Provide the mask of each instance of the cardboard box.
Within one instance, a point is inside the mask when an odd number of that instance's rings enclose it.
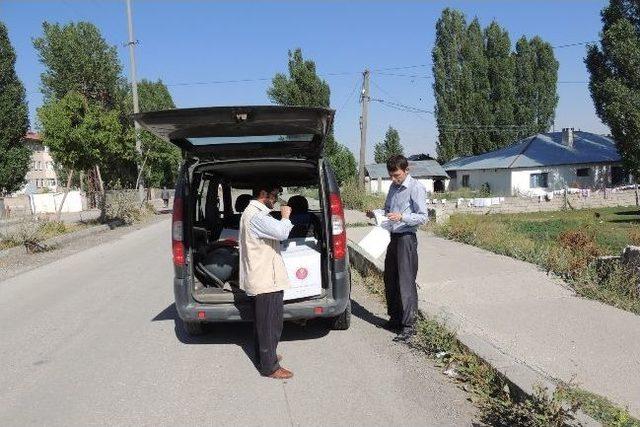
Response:
[[[290,300],[320,295],[322,291],[321,257],[316,239],[312,238],[301,238],[297,239],[292,239],[282,242],[281,253],[291,284],[291,288],[284,291],[284,300]]]

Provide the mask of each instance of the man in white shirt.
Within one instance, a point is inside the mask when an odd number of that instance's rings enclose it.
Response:
[[[262,185],[253,189],[254,198],[243,212],[240,220],[239,241],[240,262],[239,275],[239,283],[241,288],[254,299],[254,335],[258,370],[264,376],[276,379],[287,379],[293,377],[293,372],[279,366],[280,357],[275,353],[283,329],[283,291],[291,286],[280,252],[280,241],[287,239],[293,226],[290,220],[291,208],[287,206],[281,206],[282,219],[278,221],[269,214],[276,202],[281,188],[273,185]]]

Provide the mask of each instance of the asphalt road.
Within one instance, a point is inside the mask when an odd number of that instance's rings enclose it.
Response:
[[[284,355],[283,365],[296,373],[294,379],[284,382],[259,377],[248,355],[252,353],[251,327],[247,324],[223,324],[215,326],[207,336],[194,340],[183,334],[173,303],[168,220],[161,222],[0,282],[0,426],[49,425],[470,425],[476,412],[463,393],[424,358],[403,345],[391,343],[392,333],[378,327],[384,311],[380,303],[361,289],[354,288],[354,316],[351,330],[329,332],[317,322],[303,326],[286,324],[279,352]]]

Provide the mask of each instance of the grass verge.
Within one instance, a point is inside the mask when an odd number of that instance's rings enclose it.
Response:
[[[615,263],[603,264],[595,261],[602,255],[617,255],[625,245],[640,243],[640,226],[635,222],[640,220],[635,209],[623,208],[527,214],[453,215],[447,223],[430,227],[436,235],[475,246],[538,265],[548,272],[552,272],[562,278],[580,295],[635,313],[640,315],[640,289],[635,278],[626,267]]]
[[[454,332],[436,318],[422,317],[417,321],[417,332],[411,346],[421,351],[428,357],[434,360],[446,375],[454,380],[466,391],[470,393],[470,399],[479,409],[482,422],[495,426],[524,426],[531,427],[554,426],[568,426],[575,425],[574,414],[578,405],[565,405],[557,391],[550,395],[546,389],[538,387],[533,396],[525,396],[513,387],[492,367],[470,351],[457,340]],[[382,277],[379,273],[362,274],[352,268],[351,275],[353,283],[360,283],[372,294],[384,298],[384,287]]]
[[[81,223],[65,223],[61,221],[46,221],[26,220],[17,225],[11,233],[4,234],[0,238],[0,250],[8,249],[13,247],[38,243],[48,239],[81,230],[97,224],[97,221],[93,221]]]
[[[640,420],[632,417],[626,409],[618,408],[607,399],[582,389],[577,388],[566,385],[559,388],[559,397],[560,399],[573,405],[578,405],[585,413],[606,426],[625,427],[640,427]]]

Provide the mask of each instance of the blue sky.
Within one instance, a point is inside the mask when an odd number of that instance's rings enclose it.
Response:
[[[287,49],[301,47],[305,57],[315,60],[319,72],[331,86],[331,106],[336,109],[336,138],[356,153],[359,145],[359,113],[358,94],[362,70],[415,66],[411,68],[374,72],[371,77],[371,96],[432,111],[434,102],[431,76],[431,49],[433,45],[435,23],[443,7],[452,7],[462,10],[470,19],[477,15],[484,27],[494,18],[509,31],[513,44],[522,35],[539,35],[555,46],[596,40],[601,27],[600,11],[607,1],[418,1],[229,2],[132,0],[137,40],[137,78],[162,79],[168,86],[178,107],[219,105],[268,104],[266,92],[274,73],[286,71]],[[0,19],[8,26],[10,38],[18,56],[16,69],[27,90],[32,127],[36,128],[35,109],[43,103],[39,88],[41,67],[31,39],[42,34],[42,22],[88,21],[97,25],[109,43],[117,46],[125,74],[129,73],[128,51],[122,44],[128,39],[125,0],[98,1],[62,0],[37,1],[23,0],[0,0]],[[556,128],[569,127],[596,132],[609,132],[595,114],[587,85],[588,75],[583,62],[585,45],[556,48],[555,53],[560,63],[558,91],[560,98],[556,114]],[[437,132],[432,115],[398,111],[373,101],[370,105],[368,144],[368,159],[372,158],[373,145],[382,140],[388,125],[397,127],[407,154],[422,152],[434,154]],[[252,80],[245,82],[227,82],[242,79]]]

